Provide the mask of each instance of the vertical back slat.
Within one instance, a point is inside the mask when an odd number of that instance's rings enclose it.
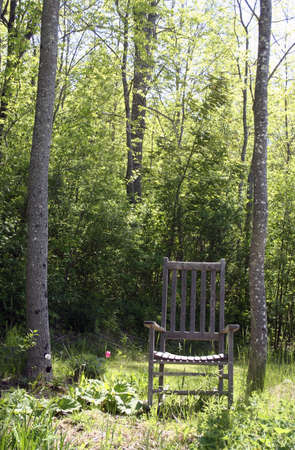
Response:
[[[217,272],[213,271],[211,272],[210,287],[210,333],[214,333],[215,331],[215,318],[216,298],[216,273]]]
[[[220,305],[219,324],[219,331],[223,329],[224,327],[224,307],[225,287],[225,261],[223,258],[221,261],[220,280]]]
[[[175,331],[176,310],[176,300],[177,280],[177,270],[173,270],[172,273],[172,284],[171,303],[171,308],[170,325],[170,329],[171,331]]]
[[[225,260],[223,259],[219,262],[221,262],[220,277],[220,301],[219,322],[219,331],[220,331],[225,328],[224,327],[224,307],[225,287]],[[224,334],[220,334],[219,345],[219,349],[220,353],[224,353]]]
[[[163,263],[163,277],[162,296],[162,309],[161,326],[166,329],[167,311],[167,306],[168,286],[168,270],[167,266],[168,258],[164,256]]]
[[[202,270],[201,275],[201,287],[200,316],[200,332],[205,332],[205,328],[206,308],[206,271],[204,270]]]
[[[186,300],[187,280],[187,273],[184,269],[182,272],[181,270],[181,303],[180,322],[180,329],[181,331],[185,331],[186,317]]]
[[[190,331],[193,332],[195,331],[196,308],[196,271],[192,271],[191,276],[191,290],[190,309]]]

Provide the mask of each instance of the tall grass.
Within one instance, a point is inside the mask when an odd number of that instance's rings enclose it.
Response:
[[[7,416],[6,420],[1,424],[0,437],[0,450],[7,450],[13,449],[22,450],[63,450],[71,448],[69,444],[66,444],[64,435],[57,435],[57,427],[54,425],[52,417],[47,414],[42,414],[38,417],[34,416],[34,411],[31,415],[25,416],[15,416],[11,414]]]
[[[52,412],[43,407],[42,403],[27,394],[22,390],[18,390],[5,394],[0,403],[0,414],[1,418],[0,425],[0,450],[8,450],[12,449],[21,450],[45,450],[54,449],[58,450],[71,449],[70,445],[65,443],[65,436],[57,432],[57,425],[54,421]]]
[[[164,401],[162,408],[158,409],[156,400],[150,415],[141,421],[146,426],[140,442],[141,448],[193,449],[197,448],[208,449],[295,449],[295,366],[289,357],[288,363],[282,360],[278,362],[277,355],[270,355],[267,368],[264,393],[255,393],[247,403],[245,400],[245,394],[247,374],[247,358],[245,352],[235,367],[235,401],[231,410],[227,410],[227,400],[223,399],[190,397],[186,398],[169,396]],[[147,373],[146,364],[125,361],[125,376],[131,376],[137,380],[137,386],[142,395],[146,395]],[[182,377],[170,378],[168,382],[173,389],[183,383]],[[196,383],[200,387],[196,379],[187,379],[185,388],[196,388]],[[113,371],[119,371],[118,363],[113,363]]]

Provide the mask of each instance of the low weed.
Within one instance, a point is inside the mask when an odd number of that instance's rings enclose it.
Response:
[[[36,336],[36,332],[34,331],[27,333],[22,332],[22,330],[15,326],[7,331],[4,340],[0,344],[0,358],[1,362],[0,369],[0,377],[20,377],[23,373],[25,365],[26,357],[26,353],[28,349],[34,345],[34,341]]]
[[[76,381],[78,381],[82,374],[89,378],[100,378],[104,374],[105,370],[105,358],[100,358],[93,354],[89,353],[82,353],[71,357],[70,362],[70,366],[72,370],[74,379]]]
[[[82,378],[80,385],[76,387],[72,393],[72,398],[79,402],[82,408],[96,407],[107,413],[114,414],[124,414],[128,415],[141,413],[143,404],[138,397],[135,389],[131,384],[123,380],[118,379],[113,383],[107,383],[109,382],[93,379]]]
[[[69,370],[69,375],[72,376],[74,381],[78,381],[82,374],[87,377],[92,378],[100,378],[105,372],[105,358],[99,357],[95,354],[87,352],[78,352],[77,348],[71,349],[64,345],[64,349],[61,355],[66,355],[67,366]],[[59,358],[64,360],[66,358]]]

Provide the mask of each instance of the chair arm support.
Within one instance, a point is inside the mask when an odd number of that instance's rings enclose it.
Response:
[[[228,325],[224,328],[224,329],[219,332],[223,334],[234,333],[236,332],[240,329],[240,325],[236,324],[230,324]]]
[[[161,332],[165,332],[166,330],[155,322],[153,321],[144,321],[144,325],[145,327],[154,329],[156,331]]]

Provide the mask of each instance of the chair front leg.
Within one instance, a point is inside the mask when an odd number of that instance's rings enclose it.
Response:
[[[166,366],[162,363],[163,364],[159,364],[159,374],[160,372],[159,379],[159,390],[163,390],[164,384],[164,366]],[[160,350],[161,352],[165,352],[166,343],[163,335],[161,335],[160,344]],[[158,398],[158,404],[159,406],[163,399],[163,395],[160,391]]]
[[[155,339],[155,331],[153,327],[149,327],[149,358],[148,379],[148,403],[149,407],[151,407],[153,402],[153,379],[154,359]]]

